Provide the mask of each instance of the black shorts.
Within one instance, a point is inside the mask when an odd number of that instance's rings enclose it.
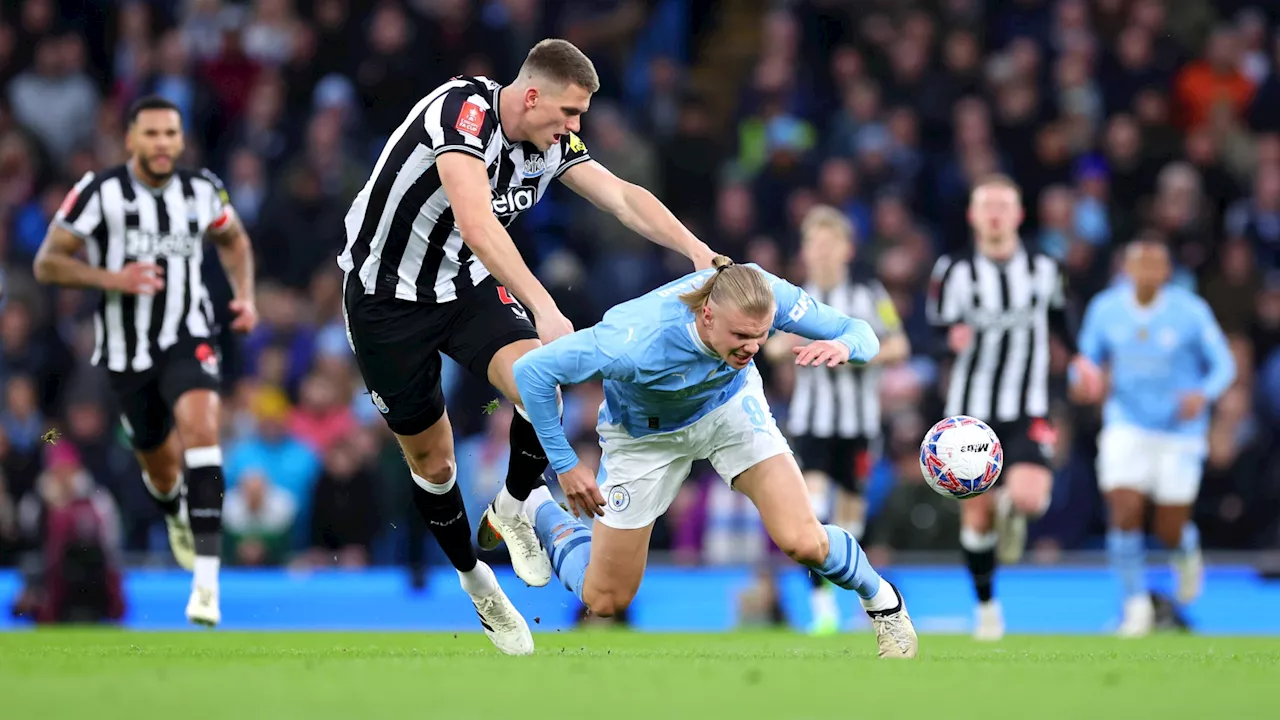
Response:
[[[174,345],[153,357],[155,362],[149,370],[138,372],[109,372],[111,388],[121,409],[121,420],[135,450],[145,452],[156,449],[163,444],[174,427],[173,409],[180,396],[191,390],[210,390],[216,392],[221,390],[220,357],[215,341],[211,339],[183,337]]]
[[[870,467],[869,442],[866,438],[822,438],[810,436],[800,436],[793,439],[793,449],[803,469],[825,473],[839,487],[849,493],[858,494],[869,473]]]
[[[486,278],[453,302],[429,304],[394,298],[377,298],[365,294],[355,273],[349,276],[344,299],[348,334],[362,375],[373,402],[393,432],[403,436],[416,435],[436,423],[446,411],[441,385],[442,351],[478,377],[486,379],[489,363],[500,349],[514,342],[538,337],[528,311],[492,277]]]
[[[1000,440],[1004,455],[1004,467],[1025,463],[1050,468],[1057,434],[1049,421],[1043,418],[1026,418],[1015,421],[989,424]]]

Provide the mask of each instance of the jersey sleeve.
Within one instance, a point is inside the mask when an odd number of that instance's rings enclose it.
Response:
[[[1107,361],[1109,356],[1104,329],[1105,316],[1107,312],[1108,294],[1098,294],[1089,304],[1086,310],[1078,340],[1079,353],[1096,365],[1100,365]]]
[[[928,322],[936,327],[946,328],[962,321],[962,306],[959,300],[953,269],[955,265],[953,258],[944,255],[937,260],[931,275],[926,306],[926,315]]]
[[[229,194],[219,177],[209,169],[201,169],[201,177],[210,183],[212,190],[208,204],[208,209],[211,220],[208,226],[208,230],[215,232],[221,231],[229,225],[234,218],[234,209],[230,201]]]
[[[829,306],[815,300],[800,287],[768,273],[764,273],[769,280],[774,293],[776,305],[774,328],[814,340],[827,340],[841,342],[849,348],[851,363],[866,364],[879,352],[879,340],[868,321],[851,318]]]
[[[1237,369],[1228,341],[1208,304],[1198,297],[1195,304],[1194,314],[1198,325],[1198,337],[1202,352],[1208,371],[1201,390],[1209,401],[1216,401],[1235,381]]]
[[[101,183],[94,172],[88,172],[70,190],[55,215],[51,224],[65,229],[82,239],[86,239],[95,233],[103,221],[103,215],[99,188]]]
[[[612,344],[602,329],[593,327],[578,331],[525,354],[514,363],[513,374],[524,407],[552,466],[558,472],[568,471],[578,464],[578,459],[562,428],[556,388],[606,378],[626,381],[632,376],[630,363],[626,355],[618,355],[607,349]]]
[[[577,134],[571,131],[568,136],[561,139],[562,159],[560,166],[556,169],[556,177],[560,176],[572,166],[591,160],[589,152],[585,144]]]
[[[465,152],[484,160],[485,149],[497,130],[497,119],[487,98],[477,93],[472,88],[459,88],[447,92],[429,105],[424,117],[425,128],[433,151],[437,156],[443,153],[456,151]]]
[[[872,317],[867,319],[878,337],[885,338],[901,333],[903,329],[902,322],[891,297],[882,283],[877,280],[872,280],[867,285],[872,297],[874,311]]]

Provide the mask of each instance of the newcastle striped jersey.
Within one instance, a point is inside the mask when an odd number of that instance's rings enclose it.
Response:
[[[797,367],[793,394],[788,416],[788,431],[793,437],[806,436],[821,438],[875,438],[880,435],[881,423],[879,390],[881,369],[877,366],[857,366],[846,364],[835,368],[819,367]],[[866,320],[881,339],[901,331],[901,321],[886,290],[877,280],[864,283],[844,283],[828,291],[812,285],[803,288],[815,301],[822,302],[851,317]]]
[[[989,422],[1009,422],[1030,418],[1044,418],[1049,410],[1050,332],[1075,347],[1065,329],[1066,301],[1059,266],[1052,257],[1020,247],[1008,262],[997,263],[974,251],[940,258],[934,268],[927,311],[930,322],[943,329],[961,323],[973,329],[973,340],[954,360],[949,378],[944,412],[947,416],[965,414]]]
[[[164,270],[164,288],[151,296],[104,292],[94,318],[96,344],[92,361],[96,366],[104,363],[111,372],[140,372],[153,368],[158,354],[176,344],[181,336],[209,338],[213,321],[212,303],[201,276],[205,233],[230,221],[231,206],[221,181],[208,169],[197,172],[179,169],[165,186],[154,189],[135,178],[126,164],[97,173],[87,173],[73,188],[52,221],[84,240],[89,265],[117,272],[130,262],[139,261],[157,264]]]
[[[429,303],[452,302],[490,274],[464,243],[434,160],[441,154],[456,151],[470,154],[485,162],[492,191],[491,206],[496,217],[507,227],[521,212],[530,209],[546,192],[552,180],[574,165],[590,160],[586,147],[576,134],[570,133],[544,153],[531,143],[508,141],[499,116],[500,84],[483,77],[460,77],[447,82],[422,99],[388,141],[369,179],[354,201],[346,217],[347,244],[337,263],[348,274],[355,272],[366,294]]]

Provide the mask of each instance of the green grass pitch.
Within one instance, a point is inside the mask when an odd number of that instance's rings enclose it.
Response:
[[[0,634],[0,717],[15,720],[43,718],[170,720],[297,718],[308,720],[383,718],[579,718],[668,720],[674,718],[797,718],[983,718],[1155,718],[1259,718],[1280,716],[1280,638],[1161,636],[1132,642],[1103,637],[1012,637],[997,645],[981,645],[959,636],[924,636],[915,661],[884,661],[874,658],[874,640],[868,632],[817,639],[791,633],[747,632],[717,635],[660,635],[609,631],[537,633],[538,652],[531,658],[502,657],[478,634],[147,632],[76,629]]]

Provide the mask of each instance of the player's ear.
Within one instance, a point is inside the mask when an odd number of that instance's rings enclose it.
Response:
[[[532,109],[536,104],[540,96],[539,90],[535,87],[530,87],[525,90],[524,102],[527,109]]]

